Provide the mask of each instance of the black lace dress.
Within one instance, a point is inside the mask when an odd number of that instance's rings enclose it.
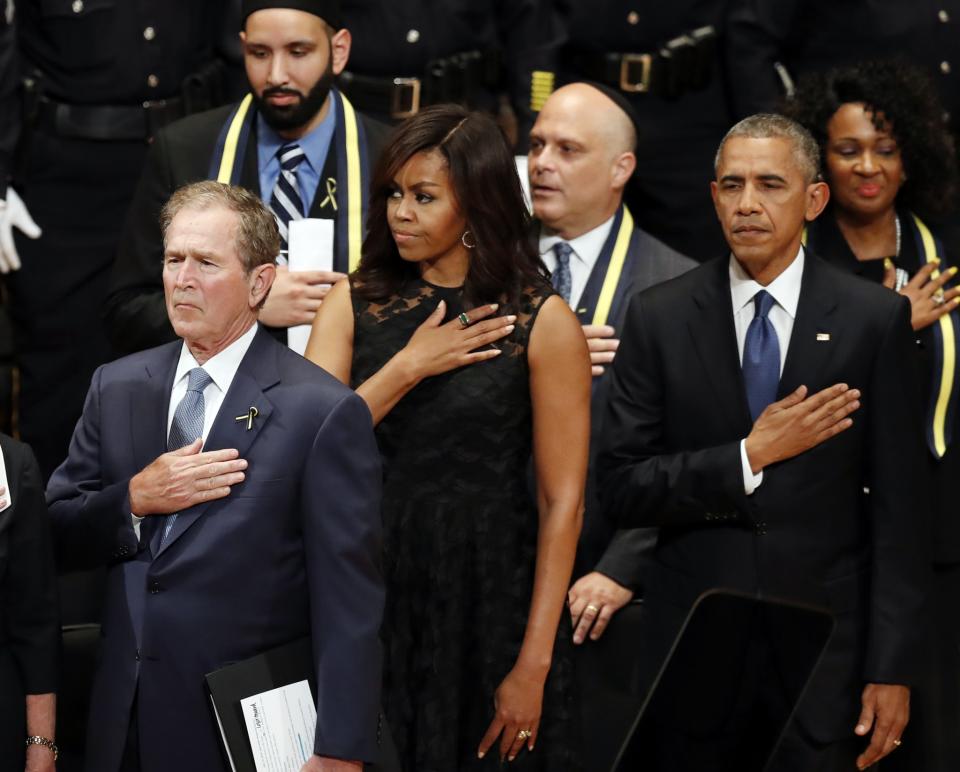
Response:
[[[537,512],[527,480],[532,441],[532,414],[526,349],[537,312],[552,290],[546,286],[524,294],[519,308],[500,313],[517,313],[516,331],[497,344],[504,352],[496,358],[426,379],[406,395],[376,428],[384,466],[384,521],[387,600],[383,631],[385,658],[384,708],[405,772],[450,772],[499,768],[498,745],[478,761],[476,750],[493,716],[493,693],[515,663],[522,643],[533,588],[538,528]],[[352,378],[354,389],[378,370],[405,344],[442,299],[447,301],[447,320],[464,310],[460,290],[438,287],[418,279],[384,304],[373,304],[353,296],[355,330]],[[534,752],[521,751],[509,769],[572,772],[580,769],[570,621],[564,613],[545,690],[540,734]]]

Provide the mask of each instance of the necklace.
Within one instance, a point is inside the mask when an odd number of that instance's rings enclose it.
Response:
[[[909,273],[898,265],[896,265],[896,259],[900,257],[902,242],[902,229],[899,215],[895,213],[896,247],[896,251],[892,261],[895,269],[895,279],[894,290],[898,292],[909,282],[910,278]]]

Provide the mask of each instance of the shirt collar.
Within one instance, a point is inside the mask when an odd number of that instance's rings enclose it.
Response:
[[[597,261],[610,232],[616,214],[599,226],[567,242],[573,250],[575,255],[591,270]],[[542,257],[551,252],[556,244],[564,240],[559,235],[542,226],[539,242],[539,250]]]
[[[788,313],[791,318],[795,319],[799,300],[805,255],[802,245],[796,257],[787,268],[768,285],[764,287],[752,278],[732,253],[729,264],[729,274],[734,313],[736,314],[752,301],[757,292],[764,289],[773,297],[776,303]]]
[[[258,325],[255,321],[248,330],[231,344],[208,360],[202,366],[223,394],[228,390],[243,358],[251,345],[258,329]],[[174,384],[179,383],[192,369],[200,366],[184,341],[181,350],[180,357],[175,374]]]
[[[336,116],[335,101],[331,95],[329,99],[329,108],[327,114],[321,123],[307,134],[296,140],[288,140],[281,137],[267,124],[262,115],[257,115],[257,140],[261,151],[259,155],[259,171],[262,172],[272,162],[279,162],[275,155],[281,146],[290,142],[298,143],[305,154],[305,160],[318,175],[322,174],[322,166],[326,159],[333,134],[336,127]]]

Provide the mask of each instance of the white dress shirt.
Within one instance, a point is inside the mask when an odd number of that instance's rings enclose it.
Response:
[[[599,226],[567,242],[573,250],[569,263],[571,274],[571,292],[569,304],[576,313],[578,303],[611,230],[615,215]],[[552,274],[556,270],[557,260],[553,247],[564,240],[558,234],[548,231],[545,227],[540,231],[539,248],[541,258]]]
[[[234,378],[242,360],[252,343],[257,331],[258,326],[255,322],[247,331],[231,344],[208,360],[202,366],[212,380],[204,389],[204,420],[202,438],[205,442],[225,396]],[[200,366],[185,343],[183,343],[172,386],[166,426],[166,435],[168,437],[176,409],[182,399],[186,395],[190,370]],[[139,540],[140,523],[144,519],[132,514],[134,529]]]
[[[754,296],[761,290],[766,290],[775,301],[769,312],[768,317],[777,335],[780,357],[780,372],[782,376],[798,305],[805,257],[802,245],[797,256],[789,266],[766,287],[755,281],[732,254],[729,263],[729,279],[739,357],[742,365],[746,335],[748,328],[755,315]],[[754,476],[747,456],[744,438],[740,446],[745,493],[751,495],[762,482],[762,471]]]

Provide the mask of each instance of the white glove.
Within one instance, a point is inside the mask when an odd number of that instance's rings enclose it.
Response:
[[[28,238],[35,239],[39,238],[42,232],[31,216],[22,200],[12,187],[8,187],[6,201],[0,200],[0,273],[6,273],[17,270],[21,267],[21,262],[15,247],[13,232],[14,227],[18,228]]]

